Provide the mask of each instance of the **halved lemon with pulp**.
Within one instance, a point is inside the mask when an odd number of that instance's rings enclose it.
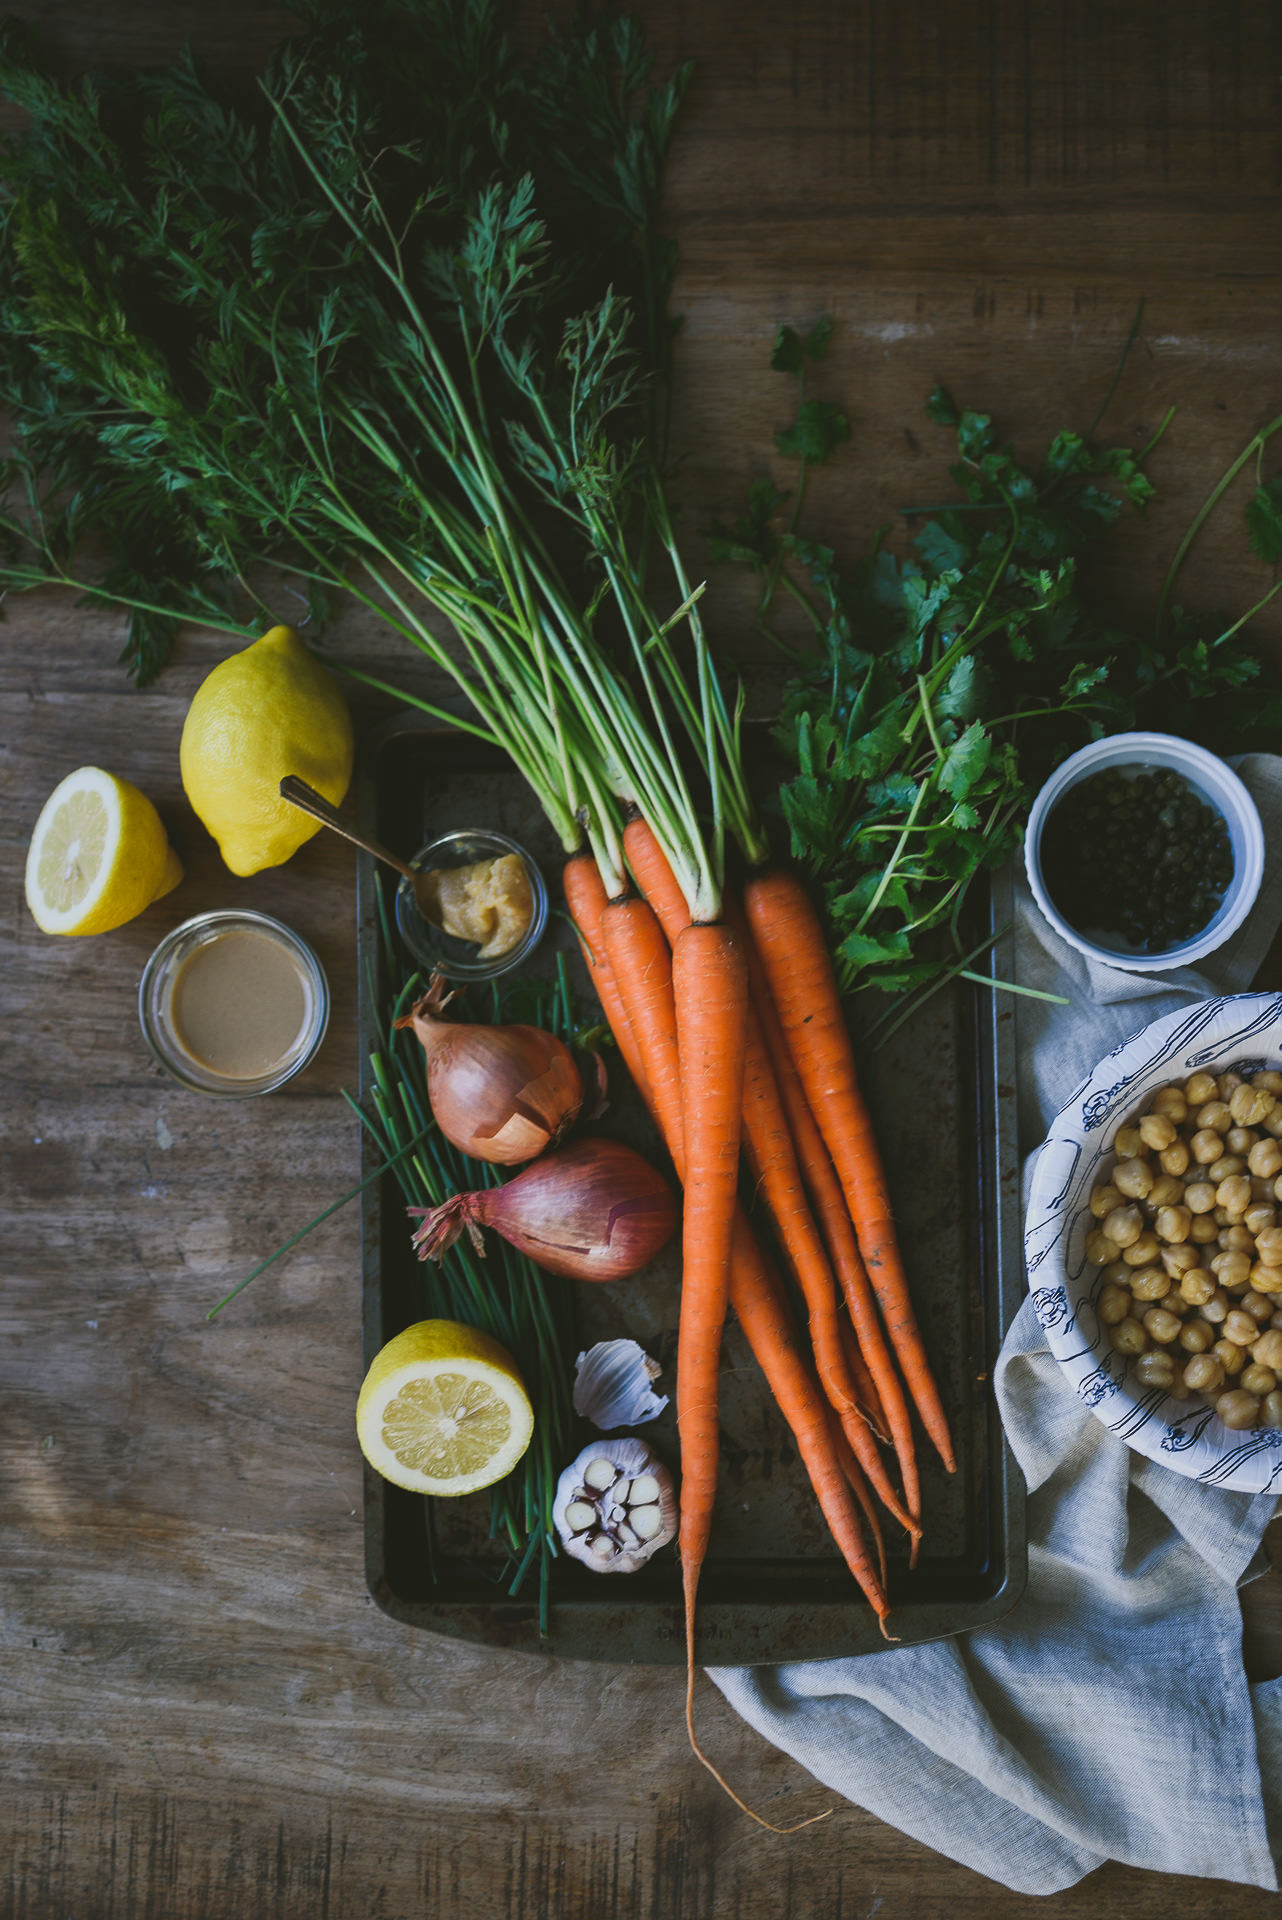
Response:
[[[39,927],[49,934],[85,935],[109,931],[126,923],[179,883],[184,872],[154,805],[137,787],[96,767],[83,767],[68,775],[51,794],[36,823],[26,859],[26,901]]]
[[[408,1327],[381,1350],[369,1369],[359,1395],[356,1418],[358,1440],[367,1462],[388,1480],[408,1490],[441,1496],[463,1495],[489,1486],[511,1472],[527,1449],[533,1430],[533,1411],[514,1360],[498,1342],[480,1330],[448,1320],[428,1320]]]

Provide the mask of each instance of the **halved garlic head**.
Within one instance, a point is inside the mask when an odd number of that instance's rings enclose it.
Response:
[[[560,1477],[552,1515],[567,1552],[598,1572],[633,1572],[676,1534],[678,1514],[676,1493],[670,1472],[644,1442],[630,1438],[597,1440],[584,1449]]]

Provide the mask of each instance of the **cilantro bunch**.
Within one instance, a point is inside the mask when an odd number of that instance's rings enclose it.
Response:
[[[958,407],[942,386],[929,396],[929,418],[955,430],[958,458],[949,471],[960,497],[940,507],[908,509],[913,555],[901,560],[883,546],[886,528],[849,568],[798,530],[807,474],[850,435],[844,415],[804,395],[806,368],[823,357],[829,332],[823,324],[805,337],[781,328],[771,364],[799,380],[798,416],[776,445],[799,460],[798,486],[789,497],[768,481],[756,482],[742,518],[708,530],[714,557],[747,563],[759,578],[759,626],[781,645],[772,612],[784,594],[805,611],[814,650],[799,655],[774,735],[787,768],[777,799],[794,854],[821,886],[839,978],[847,992],[871,986],[890,993],[926,988],[975,959],[964,913],[971,882],[1015,853],[1034,794],[1056,761],[1090,739],[1138,725],[1190,735],[1222,749],[1264,735],[1282,719],[1282,699],[1259,697],[1260,660],[1235,639],[1242,622],[1203,633],[1178,609],[1167,633],[1153,639],[1120,631],[1096,610],[1083,590],[1082,562],[1125,509],[1142,510],[1154,490],[1141,464],[1149,451],[1095,447],[1090,434],[1060,431],[1035,469],[1022,466],[987,414]],[[1261,486],[1251,508],[1257,552],[1272,534],[1273,493]]]

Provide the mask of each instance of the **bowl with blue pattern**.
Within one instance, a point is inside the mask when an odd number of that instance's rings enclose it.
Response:
[[[1026,1264],[1033,1306],[1051,1349],[1080,1400],[1112,1433],[1148,1458],[1188,1477],[1243,1492],[1282,1492],[1282,1430],[1269,1427],[1231,1431],[1199,1395],[1182,1400],[1135,1380],[1096,1311],[1105,1276],[1086,1254],[1086,1237],[1097,1224],[1090,1210],[1090,1196],[1117,1165],[1113,1145],[1118,1128],[1137,1119],[1159,1089],[1199,1072],[1252,1074],[1282,1068],[1282,995],[1253,993],[1195,1002],[1148,1024],[1103,1059],[1057,1114],[1035,1164],[1025,1227]]]

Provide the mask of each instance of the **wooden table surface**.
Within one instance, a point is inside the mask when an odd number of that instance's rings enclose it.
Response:
[[[324,834],[282,869],[236,882],[183,802],[176,753],[186,704],[227,641],[192,632],[153,691],[132,692],[115,663],[121,623],[47,594],[8,605],[1,643],[4,1060],[0,1435],[2,1490],[0,1909],[7,1920],[406,1920],[705,1920],[1066,1914],[1228,1920],[1275,1911],[1277,1896],[1109,1866],[1047,1903],[1008,1893],[851,1807],[791,1840],[744,1821],[684,1747],[680,1675],[495,1654],[393,1624],[366,1594],[353,1403],[361,1372],[357,1220],[342,1212],[212,1325],[205,1310],[258,1260],[354,1182],[358,1139],[338,1090],[356,1083],[353,863],[349,848]],[[934,381],[994,413],[1023,450],[1094,415],[1141,293],[1146,317],[1105,429],[1140,444],[1174,401],[1177,420],[1150,464],[1160,498],[1114,538],[1096,580],[1129,618],[1143,618],[1181,530],[1231,456],[1282,404],[1282,27],[1267,0],[1082,7],[1069,0],[639,0],[662,66],[690,54],[700,63],[672,160],[668,210],[683,253],[678,413],[692,565],[702,517],[735,509],[748,478],[765,468],[788,401],[766,362],[776,322],[834,318],[834,349],[816,388],[847,406],[856,439],[816,491],[814,529],[853,548],[910,498],[941,498],[947,443],[922,412]],[[150,1065],[136,1025],[136,980],[153,943],[177,918],[231,901],[278,912],[317,946],[334,987],[334,1022],[317,1063],[278,1097],[224,1105],[181,1092]],[[42,938],[20,898],[24,847],[40,803],[64,772],[89,761],[131,777],[157,800],[188,865],[183,889],[119,932],[84,942]],[[25,0],[17,15],[40,24],[68,64],[167,58],[188,33],[217,68],[248,69],[289,25],[288,13],[246,0]],[[748,1801],[782,1823],[833,1803],[807,1776],[745,1728],[706,1684],[699,1705],[705,1742]],[[1218,515],[1186,570],[1187,602],[1243,610],[1270,584],[1232,512]],[[335,648],[420,691],[431,682],[365,619],[344,614],[330,636]],[[1282,1672],[1282,1581],[1271,1575],[1247,1594],[1253,1672]],[[708,602],[723,636],[743,635],[744,590],[714,572]],[[774,681],[758,662],[755,698],[768,706]]]

